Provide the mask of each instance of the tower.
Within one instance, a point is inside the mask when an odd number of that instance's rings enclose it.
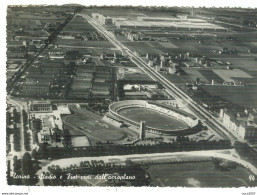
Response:
[[[141,141],[143,139],[145,139],[145,132],[146,122],[145,121],[141,121],[140,124],[140,137]]]
[[[193,6],[191,10],[191,15],[194,16],[195,16],[195,10]]]
[[[148,64],[149,66],[153,66],[153,60],[149,60]]]
[[[160,67],[163,68],[165,65],[165,61],[161,61],[160,63]]]

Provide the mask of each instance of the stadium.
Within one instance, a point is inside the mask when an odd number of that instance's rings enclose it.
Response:
[[[201,125],[199,120],[194,116],[186,112],[170,106],[161,104],[160,103],[141,100],[127,100],[125,101],[121,101],[113,103],[109,106],[109,113],[116,118],[124,123],[124,124],[138,128],[140,127],[140,122],[145,120],[146,124],[146,132],[163,135],[180,136],[193,134],[199,132],[201,129]]]

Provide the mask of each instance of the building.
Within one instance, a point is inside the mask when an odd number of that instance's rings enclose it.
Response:
[[[257,124],[253,122],[252,121],[252,116],[255,114],[249,114],[248,118],[242,117],[240,113],[237,113],[233,114],[226,109],[221,109],[220,112],[220,117],[224,126],[232,133],[236,136],[237,136],[245,140],[257,140]]]
[[[178,66],[175,65],[168,68],[168,73],[170,74],[174,74],[178,72]]]
[[[200,19],[191,18],[183,19],[177,18],[165,19],[157,19],[153,18],[147,19],[149,18],[140,19],[136,18],[138,19],[120,19],[122,20],[117,19],[113,21],[113,22],[117,28],[138,29],[159,29],[186,30],[204,30],[223,31],[227,31],[227,28],[211,23],[207,22],[206,20]]]
[[[245,140],[253,141],[257,141],[257,128],[253,126],[248,126],[245,124],[241,124],[239,127],[239,136],[243,138]]]
[[[37,134],[39,144],[40,143],[50,143],[51,141],[51,136],[52,134],[51,129],[50,129],[47,127],[43,127],[43,129],[39,132]]]
[[[135,41],[144,39],[145,35],[141,32],[128,32],[126,35],[127,38],[132,41]]]
[[[145,134],[146,126],[146,122],[145,121],[141,121],[140,124],[140,138],[141,140],[145,139]]]
[[[122,128],[124,124],[123,123],[122,121],[119,121],[109,116],[105,115],[102,119],[103,121],[107,122],[116,127],[121,128]]]
[[[140,130],[140,138],[144,139],[144,132],[148,132],[160,135],[171,135],[176,136],[181,135],[192,134],[201,131],[200,127],[201,123],[199,119],[189,113],[179,109],[163,104],[156,102],[141,100],[127,100],[123,101],[115,102],[109,105],[109,114],[122,121],[125,125],[132,126]],[[173,129],[175,128],[169,129],[146,126],[143,121],[143,123],[138,121],[130,119],[120,114],[119,112],[121,109],[125,109],[134,108],[134,107],[138,107],[142,109],[148,109],[153,110],[162,115],[166,115],[168,117],[174,118],[179,121],[183,121],[186,125],[186,127]],[[143,119],[147,121],[149,119]]]
[[[30,103],[30,111],[35,112],[52,112],[52,105],[50,101],[34,101]]]
[[[64,114],[71,114],[68,105],[55,105],[55,109],[52,109],[52,105],[50,101],[35,101],[30,103],[30,108],[34,109],[35,110],[31,110],[30,117],[32,120],[33,138],[33,142],[34,144],[43,143],[48,143],[55,146],[62,147],[63,147],[63,122],[61,116]],[[52,110],[51,112],[49,111]]]
[[[154,62],[153,60],[149,60],[148,64],[151,68],[152,66],[153,68]]]
[[[101,24],[108,25],[112,25],[113,23],[113,19],[108,16],[97,13],[92,13],[92,17],[98,20]]]
[[[64,59],[64,58],[66,54],[65,50],[60,48],[54,48],[55,49],[51,49],[49,52],[48,50],[48,55],[50,59]]]

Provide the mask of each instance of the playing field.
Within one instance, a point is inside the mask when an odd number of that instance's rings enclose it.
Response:
[[[170,130],[183,129],[187,128],[187,127],[186,123],[166,115],[165,115],[153,110],[145,108],[134,107],[134,108],[123,109],[118,112],[121,115],[131,120],[139,123],[141,121],[146,121],[146,125],[149,127],[155,128],[158,129]]]
[[[249,175],[252,175],[249,171],[241,167],[237,167],[236,169],[232,169],[227,171],[223,171],[214,168],[213,162],[198,162],[196,163],[172,164],[150,165],[147,172],[150,176],[151,180],[151,184],[154,186],[158,186],[162,187],[166,186],[175,187],[240,187],[249,186]]]
[[[118,128],[107,123],[103,121],[102,122],[102,117],[94,113],[83,108],[79,109],[74,108],[74,106],[69,107],[76,113],[74,114],[63,117],[63,121],[67,128],[65,128],[69,131],[72,136],[81,136],[83,135],[87,137],[92,145],[97,141],[117,141],[122,140],[128,137],[138,136],[136,135],[138,134],[133,131],[125,128]]]
[[[83,132],[87,135],[90,135],[100,140],[111,141],[123,139],[125,138],[127,134],[126,134],[122,131],[120,131],[102,122],[95,120],[94,120],[90,117],[84,116],[80,114],[75,114],[74,115],[70,115],[70,116],[65,118],[65,123],[68,123],[73,125],[75,130],[77,129],[78,131]]]

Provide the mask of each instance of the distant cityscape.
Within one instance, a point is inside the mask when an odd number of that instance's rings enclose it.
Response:
[[[119,7],[111,6],[105,7],[74,5],[52,6],[17,6],[8,6],[7,13],[7,51],[6,74],[7,80],[6,141],[7,181],[8,185],[42,186],[131,186],[174,187],[257,187],[257,22],[256,9],[230,8],[138,7]]]

